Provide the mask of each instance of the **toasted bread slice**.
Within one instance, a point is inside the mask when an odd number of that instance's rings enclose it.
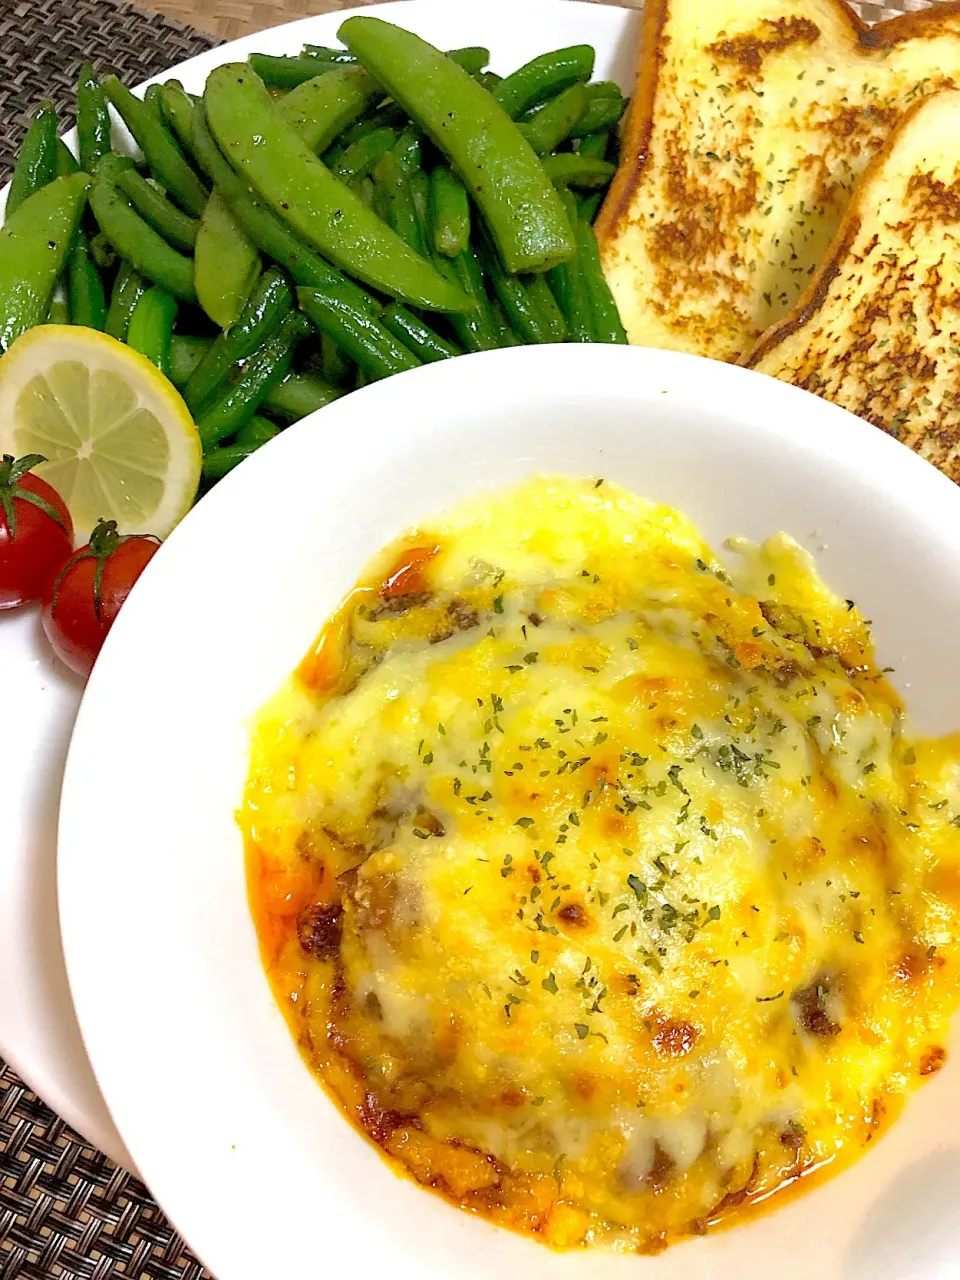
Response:
[[[889,432],[960,482],[960,91],[947,91],[928,98],[911,109],[857,184],[834,242],[805,294],[791,313],[764,334],[744,364],[820,394]]]
[[[960,3],[947,3],[867,28],[841,0],[647,0],[638,88],[625,132],[623,162],[597,223],[605,267],[631,342],[736,361],[749,351],[761,333],[794,306],[834,236],[855,181],[909,105],[934,91],[960,84]]]

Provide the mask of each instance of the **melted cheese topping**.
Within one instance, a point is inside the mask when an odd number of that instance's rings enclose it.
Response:
[[[865,621],[820,581],[807,554],[782,533],[760,548],[737,544],[742,562],[731,578],[687,519],[605,482],[547,478],[468,503],[387,551],[344,605],[258,725],[244,810],[252,904],[270,977],[308,1060],[354,1122],[417,1179],[459,1204],[560,1247],[596,1243],[646,1251],[733,1217],[821,1168],[837,1167],[870,1143],[912,1082],[938,1069],[956,990],[960,888],[960,741],[907,741],[899,700],[875,666]]]

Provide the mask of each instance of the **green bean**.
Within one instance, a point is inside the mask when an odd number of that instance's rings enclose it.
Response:
[[[590,195],[579,198],[578,203],[578,216],[584,221],[592,225],[605,198],[605,191],[601,190],[595,192]]]
[[[155,83],[148,86],[144,93],[143,102],[150,109],[158,123],[166,130],[167,124],[162,105],[162,88],[160,84]]]
[[[547,281],[567,323],[569,339],[575,342],[591,342],[596,340],[592,325],[590,302],[583,279],[579,252],[570,262],[557,266],[547,276]],[[571,225],[577,227],[577,208],[576,199],[569,190],[564,189],[561,194]]]
[[[112,179],[143,219],[173,247],[188,254],[192,252],[196,243],[200,224],[197,220],[176,207],[160,190],[149,182],[131,166]]]
[[[56,176],[60,177],[75,174],[82,170],[77,160],[62,139],[57,139],[57,148]]]
[[[567,336],[567,328],[566,321],[550,289],[545,276],[533,276],[527,283],[527,292],[540,314],[549,331],[551,342],[564,342]]]
[[[192,126],[194,106],[193,101],[183,88],[179,81],[171,80],[163,84],[161,92],[161,102],[166,120],[181,144],[189,150],[192,148]]]
[[[423,254],[424,248],[420,225],[409,184],[394,150],[383,155],[374,172],[375,182],[381,186],[385,197],[389,224],[401,239],[418,254]]]
[[[234,441],[236,445],[261,445],[280,434],[281,428],[263,416],[256,414],[235,434]]]
[[[111,150],[111,123],[106,101],[99,82],[93,71],[92,64],[88,61],[82,65],[79,73],[77,95],[77,130],[80,166],[85,171],[93,174],[100,158]]]
[[[543,165],[552,182],[590,189],[604,187],[609,183],[615,172],[615,166],[605,161],[573,153],[561,153],[544,158]]]
[[[283,380],[289,371],[297,343],[309,333],[310,325],[303,315],[293,312],[288,314],[279,327],[243,366],[237,379],[225,386],[219,396],[214,397],[204,409],[197,422],[198,431],[205,452],[240,429],[257,410],[270,390]]]
[[[402,172],[408,178],[421,169],[422,155],[422,133],[414,126],[408,126],[402,133],[395,149],[395,153]]]
[[[520,131],[485,90],[449,58],[416,35],[377,18],[362,16],[346,19],[337,33],[383,86],[446,155],[483,214],[508,272],[545,270],[572,255],[576,246],[556,192]]]
[[[333,289],[343,296],[349,296],[355,306],[375,311],[377,306],[373,299],[335,268],[308,248],[274,213],[268,206],[251,192],[245,182],[237,176],[218,148],[208,128],[203,104],[197,104],[193,131],[194,156],[227,201],[232,212],[251,241],[267,256],[286,268],[297,284],[322,289]]]
[[[211,483],[221,479],[262,446],[259,442],[255,443],[214,446],[211,452],[205,454],[202,463],[202,477]]]
[[[251,53],[248,58],[249,65],[264,84],[272,88],[293,89],[308,81],[317,77],[322,73],[319,63],[326,63],[332,69],[336,65],[333,60],[321,59],[314,55],[286,56],[278,56],[255,53]]]
[[[496,73],[489,71],[484,71],[475,77],[478,83],[491,94],[495,94],[496,90],[502,82],[503,78]]]
[[[444,165],[436,165],[430,179],[430,217],[433,245],[436,251],[446,257],[453,258],[464,251],[469,243],[471,224],[469,202],[465,188]]]
[[[430,201],[430,178],[422,168],[419,168],[407,178],[419,226],[420,234],[420,241],[425,247],[429,247],[431,240],[431,228],[429,207]]]
[[[217,395],[235,363],[250,356],[270,339],[289,314],[293,305],[293,295],[283,273],[275,266],[266,271],[235,325],[228,331],[221,333],[211,345],[186,385],[184,398],[191,411],[199,412],[208,400]]]
[[[593,329],[597,341],[616,344],[627,344],[627,338],[615,300],[603,272],[598,244],[593,228],[583,221],[578,221],[576,228],[579,255],[585,288],[589,299]]]
[[[222,329],[227,329],[237,320],[261,273],[261,262],[259,253],[238,224],[222,194],[215,189],[208,201],[202,217],[196,242],[194,262],[194,282],[200,304],[207,315]]]
[[[447,51],[447,56],[469,74],[475,76],[481,73],[488,66],[490,59],[490,49],[478,46],[471,46]]]
[[[129,262],[138,272],[184,301],[197,302],[193,279],[193,260],[177,252],[139,216],[112,182],[100,172],[95,179],[90,191],[90,207],[101,230],[122,258]]]
[[[114,282],[105,327],[106,333],[120,341],[125,341],[131,316],[139,300],[147,286],[137,271],[126,261],[122,261]]]
[[[270,390],[263,402],[264,410],[278,417],[291,421],[297,421],[326,406],[344,394],[343,388],[338,388],[311,374],[288,373],[284,379]]]
[[[603,160],[606,158],[610,141],[610,131],[606,130],[589,134],[580,138],[577,153],[580,156]]]
[[[162,289],[155,286],[144,292],[137,302],[130,319],[126,341],[129,346],[149,359],[164,375],[169,377],[172,330],[176,319],[178,307],[176,299]]]
[[[459,341],[467,352],[497,349],[501,344],[495,319],[484,285],[482,273],[473,248],[469,246],[453,260],[440,259],[437,264],[455,278],[474,303],[471,311],[451,317],[451,324]]]
[[[492,246],[484,242],[480,247],[480,261],[486,276],[490,281],[510,324],[520,337],[529,343],[547,343],[555,341],[552,319],[543,313],[539,299],[530,292],[529,285],[523,279],[505,272]]]
[[[348,182],[364,177],[371,173],[382,156],[396,145],[398,136],[395,130],[387,128],[379,128],[368,133],[344,149],[341,154],[332,164],[332,170],[341,180]]]
[[[421,361],[402,344],[375,318],[340,301],[317,291],[302,288],[297,291],[299,305],[321,333],[327,334],[370,378],[377,379],[420,366]]]
[[[39,104],[33,115],[21,148],[7,196],[6,217],[10,216],[31,196],[54,180],[57,175],[57,113],[52,103],[45,100]]]
[[[173,334],[171,339],[169,379],[182,392],[195,370],[203,359],[212,344],[211,339],[191,336]]]
[[[339,143],[346,147],[373,131],[382,128],[391,128],[400,132],[408,125],[409,117],[394,103],[388,99],[375,111],[363,117],[343,133]]]
[[[375,191],[373,182],[371,178],[365,176],[365,178],[354,180],[349,183],[350,188],[365,205],[369,208],[373,208]]]
[[[577,138],[610,129],[618,123],[626,108],[626,101],[623,97],[596,96],[588,101],[585,111],[570,130],[570,136]],[[587,94],[592,86],[588,86]]]
[[[0,350],[6,350],[19,335],[46,319],[57,282],[63,269],[86,203],[90,179],[85,173],[56,178],[28,197],[0,228]]]
[[[119,259],[113,247],[102,233],[98,232],[91,238],[90,249],[93,260],[99,269],[104,272],[112,272],[117,268]]]
[[[89,239],[81,226],[77,228],[67,261],[67,293],[71,323],[102,331],[106,326],[107,308],[103,282],[91,253]]]
[[[536,153],[542,156],[554,151],[570,134],[587,109],[588,102],[586,90],[582,84],[578,83],[558,94],[543,107],[526,123],[520,125],[521,130]]]
[[[311,43],[305,43],[302,48],[302,56],[310,56],[321,61],[337,64],[356,64],[357,60],[349,51],[340,48],[319,46]]]
[[[315,76],[294,89],[276,105],[276,111],[296,130],[307,147],[314,152],[324,152],[343,131],[355,122],[376,98],[382,98],[382,91],[370,75],[361,67],[348,65],[336,68],[321,76]]]
[[[70,323],[68,300],[59,290],[51,300],[45,323],[65,325]]]
[[[209,127],[230,162],[289,226],[351,274],[385,292],[431,310],[458,310],[468,301],[427,262],[389,229],[308,149],[295,130],[274,111],[262,82],[243,64],[227,64],[214,69],[206,83],[204,99]]]
[[[463,354],[458,348],[435,332],[410,310],[401,304],[393,303],[384,312],[381,317],[381,323],[425,364],[447,359]]]
[[[351,362],[334,342],[326,334],[321,337],[321,365],[324,378],[328,383],[341,388],[345,387],[350,377],[353,366]]]
[[[496,89],[494,95],[497,101],[511,117],[515,118],[529,108],[547,100],[576,83],[588,81],[593,73],[595,54],[593,48],[587,45],[579,45],[565,48],[539,55],[504,79]]]
[[[208,196],[205,188],[187,162],[173,136],[148,107],[131,93],[116,76],[108,76],[103,83],[104,93],[120,114],[144,155],[148,164],[156,177],[186,212],[199,216],[203,211]]]
[[[508,323],[505,312],[499,302],[491,303],[499,346],[504,348],[525,345]]]

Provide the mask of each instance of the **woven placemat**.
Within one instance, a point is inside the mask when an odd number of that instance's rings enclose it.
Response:
[[[87,1143],[25,1086],[0,1058],[0,1280],[214,1280],[169,1224],[144,1184]],[[114,71],[129,82],[138,82],[218,43],[218,39],[257,30],[296,18],[373,0],[152,0],[152,7],[167,15],[143,13],[111,0],[0,0],[0,182],[8,179],[31,109],[40,97],[52,98],[70,125],[77,68],[89,56],[99,72]],[[893,13],[924,8],[936,0],[901,0],[896,8],[866,1],[853,6],[870,22]],[[638,8],[643,0],[597,0]],[[211,35],[183,25],[188,20]]]

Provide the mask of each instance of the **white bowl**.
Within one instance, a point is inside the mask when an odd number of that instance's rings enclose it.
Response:
[[[126,604],[89,682],[69,754],[60,820],[60,909],[68,971],[84,1038],[105,1098],[140,1170],[173,1220],[221,1280],[330,1275],[413,1277],[688,1277],[930,1277],[960,1274],[960,1069],[952,1062],[916,1095],[891,1133],[850,1172],[754,1222],[675,1247],[656,1259],[580,1253],[561,1255],[466,1215],[394,1174],[344,1120],[300,1059],[262,971],[246,899],[242,842],[233,818],[245,779],[249,719],[291,671],[370,555],[408,527],[469,493],[542,472],[605,476],[689,513],[718,547],[731,533],[760,538],[782,527],[816,552],[825,579],[862,606],[921,730],[960,728],[960,682],[954,677],[960,621],[960,490],[897,442],[834,406],[758,374],[684,355],[630,348],[556,346],[498,351],[425,368],[367,388],[289,429],[218,486],[171,535]]]

